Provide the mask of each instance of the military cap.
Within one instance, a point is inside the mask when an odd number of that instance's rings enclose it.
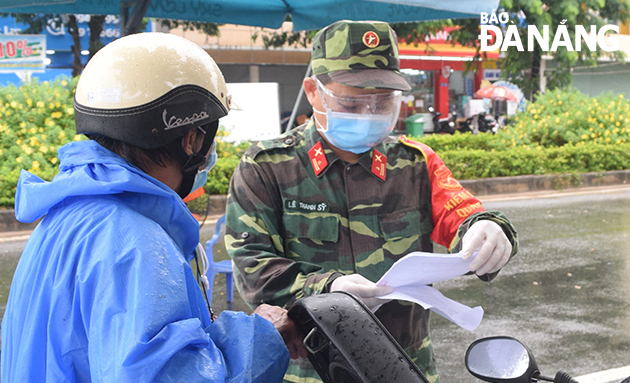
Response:
[[[395,33],[387,23],[378,21],[355,21],[343,20],[332,24],[319,31],[314,38],[312,49],[312,70],[314,75],[328,74],[335,82],[354,87],[368,89],[390,89],[407,91],[411,88],[399,71],[398,41]]]

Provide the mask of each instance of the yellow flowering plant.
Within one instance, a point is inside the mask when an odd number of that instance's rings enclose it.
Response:
[[[510,124],[496,134],[480,134],[475,136],[470,133],[449,135],[428,135],[417,139],[432,147],[441,157],[453,172],[456,178],[465,179],[538,174],[580,173],[630,169],[630,101],[622,95],[605,94],[591,98],[574,89],[564,90],[557,89],[538,96],[535,102],[529,104],[526,109],[511,119]]]
[[[526,110],[517,114],[511,126],[503,132],[507,139],[512,140],[518,145],[553,147],[560,147],[567,144],[622,144],[630,142],[630,101],[623,94],[617,95],[606,93],[596,97],[589,97],[574,89],[565,90],[557,89],[538,96],[535,102],[529,104]]]
[[[75,135],[73,96],[78,79],[61,78],[51,82],[33,82],[19,86],[12,85],[0,86],[0,207],[13,207],[17,183],[22,169],[26,170],[46,180],[51,180],[58,172],[59,161],[56,150],[68,142],[86,139],[83,135]],[[221,128],[217,134],[217,146],[218,160],[214,169],[210,172],[206,190],[211,194],[226,194],[231,176],[243,153],[250,143],[246,142],[236,145],[226,141],[227,132]]]
[[[69,141],[75,139],[73,95],[77,79],[61,78],[55,81],[40,83],[36,80],[19,86],[11,85],[0,87],[0,206],[12,207],[14,200],[14,196],[21,169],[27,170],[43,179],[50,180],[58,171],[57,149]]]

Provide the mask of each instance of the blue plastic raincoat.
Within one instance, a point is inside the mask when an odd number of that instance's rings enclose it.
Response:
[[[198,382],[279,382],[287,368],[289,357],[281,336],[270,322],[257,315],[248,316],[243,313],[223,312],[213,324],[189,263],[199,239],[198,223],[174,191],[93,141],[71,142],[59,150],[60,172],[51,182],[46,182],[27,172],[22,172],[16,195],[16,217],[23,222],[31,222],[46,215],[31,235],[16,270],[2,324],[1,381],[5,383],[46,382]]]

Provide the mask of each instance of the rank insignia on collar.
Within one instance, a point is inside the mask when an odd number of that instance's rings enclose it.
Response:
[[[314,171],[317,176],[324,170],[328,164],[321,142],[317,142],[308,152],[309,158]]]
[[[378,151],[379,150],[373,149],[373,155],[371,171],[372,173],[384,181],[386,180],[386,175],[387,157]]]

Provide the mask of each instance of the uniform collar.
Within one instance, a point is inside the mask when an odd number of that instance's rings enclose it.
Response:
[[[332,166],[335,161],[340,160],[338,156],[334,153],[326,141],[317,130],[316,125],[312,117],[305,130],[306,145],[304,146],[308,152],[321,145],[325,159],[325,166],[319,172],[314,169],[313,159],[317,160],[321,158],[314,158],[314,151],[309,154],[309,168],[315,173],[318,178],[322,177]],[[385,181],[386,175],[386,170],[383,172],[375,168],[379,166],[377,159],[381,159],[382,161],[386,161],[384,144],[382,142],[371,150],[363,154],[359,159],[357,163],[361,165],[368,173],[382,181]],[[373,158],[376,152],[378,158]],[[319,160],[319,165],[323,164]]]
[[[386,171],[387,160],[385,148],[384,144],[380,143],[369,151],[363,154],[360,158],[358,162],[367,172],[381,181],[384,182],[386,179],[387,169]]]
[[[326,163],[319,172],[314,169],[313,160],[312,156],[309,154],[309,169],[314,172],[317,178],[323,177],[331,167],[333,163],[339,159],[334,153],[328,144],[318,132],[313,118],[311,118],[305,130],[305,135],[306,143],[305,147],[307,152],[310,152],[320,144],[322,148]]]

